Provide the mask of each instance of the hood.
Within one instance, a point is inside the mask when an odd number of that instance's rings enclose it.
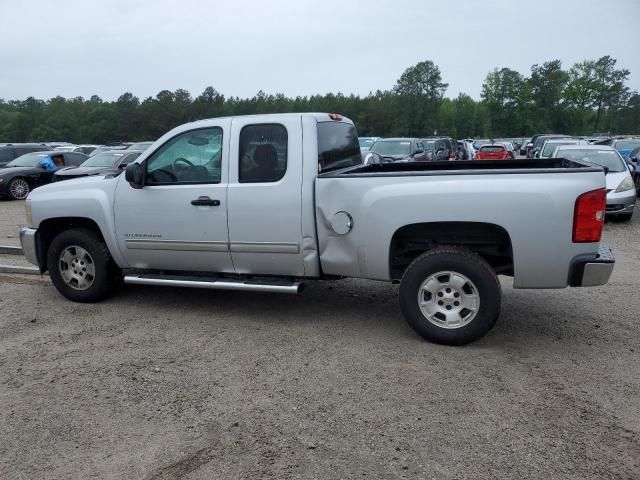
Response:
[[[622,172],[610,172],[606,174],[606,187],[607,191],[615,191],[615,190],[625,178],[630,177],[630,173],[626,170]]]
[[[74,191],[85,191],[94,187],[101,190],[108,188],[107,184],[115,183],[118,177],[111,177],[98,175],[88,176],[80,177],[66,181],[55,182],[46,184],[35,189],[30,193],[29,197],[35,200],[39,197],[57,196],[61,195],[64,197],[66,193],[70,193]]]
[[[63,176],[85,176],[92,175],[111,174],[123,171],[119,169],[114,167],[82,167],[72,167],[57,171],[55,175],[56,177]]]

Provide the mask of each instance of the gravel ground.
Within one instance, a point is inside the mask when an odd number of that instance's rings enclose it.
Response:
[[[0,275],[0,479],[77,478],[209,479],[214,478],[553,478],[640,478],[640,322],[638,292],[640,285],[640,214],[629,224],[607,223],[605,240],[614,250],[618,262],[609,286],[555,291],[514,291],[505,278],[502,317],[490,335],[472,345],[456,348],[434,345],[421,340],[406,324],[399,311],[396,287],[370,281],[315,282],[299,296],[137,287],[127,287],[111,300],[95,305],[73,304],[63,299],[44,277]],[[22,202],[0,202],[0,243],[13,243],[23,214]]]

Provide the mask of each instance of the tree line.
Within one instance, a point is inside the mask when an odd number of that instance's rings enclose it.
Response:
[[[334,94],[288,97],[282,94],[267,94],[261,90],[252,98],[226,97],[210,86],[195,98],[186,90],[164,91],[142,100],[130,93],[125,93],[114,101],[105,101],[95,95],[88,99],[55,97],[45,101],[31,97],[24,100],[0,100],[0,142],[67,141],[74,143],[102,143],[155,139],[177,125],[199,119],[233,115],[313,111],[341,113],[355,121],[360,136],[424,136],[438,134],[462,138],[527,136],[539,132],[554,132],[581,135],[603,132],[639,134],[640,130],[640,94],[628,87],[629,70],[618,68],[616,59],[606,56],[594,60],[584,60],[565,70],[559,59],[532,66],[528,77],[510,68],[493,69],[484,79],[480,101],[462,93],[453,99],[445,97],[447,86],[438,66],[427,60],[406,69],[391,89],[372,92],[366,96]]]

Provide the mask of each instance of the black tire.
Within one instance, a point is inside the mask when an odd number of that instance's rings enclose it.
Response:
[[[455,247],[440,247],[420,255],[409,265],[402,278],[399,293],[400,306],[405,318],[413,329],[428,341],[448,345],[463,345],[483,337],[494,325],[499,315],[501,302],[501,287],[494,270],[484,259],[466,249]],[[463,275],[476,286],[479,306],[474,317],[467,324],[454,328],[446,328],[431,322],[422,312],[418,302],[418,296],[422,285],[430,276],[443,271],[455,272]]]
[[[633,213],[629,214],[620,214],[617,216],[617,220],[621,222],[627,222],[631,221],[633,214]]]
[[[7,193],[8,197],[12,200],[22,200],[26,199],[31,190],[29,183],[25,179],[21,177],[17,177],[10,180],[7,185]],[[19,181],[22,188],[20,191],[24,193],[17,194],[13,192],[15,186]]]
[[[118,279],[122,276],[113,261],[106,245],[98,235],[89,229],[79,228],[65,231],[56,236],[49,247],[47,255],[47,266],[51,280],[60,293],[68,299],[76,302],[89,303],[101,301],[110,295],[118,284]],[[89,254],[95,275],[92,276],[91,283],[86,289],[80,289],[74,288],[63,279],[60,256],[65,249],[76,246],[82,248]]]

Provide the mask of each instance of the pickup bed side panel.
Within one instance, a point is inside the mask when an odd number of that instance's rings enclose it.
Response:
[[[483,222],[497,225],[505,229],[510,236],[514,255],[514,288],[561,288],[567,286],[570,262],[577,254],[597,252],[598,244],[575,244],[571,242],[575,199],[583,192],[605,187],[603,172],[560,172],[554,173],[498,173],[437,175],[361,176],[339,176],[316,179],[316,208],[321,266],[325,274],[345,275],[380,280],[389,280],[389,250],[393,233],[405,225],[428,222]],[[339,211],[349,212],[353,220],[352,230],[345,235],[335,235],[330,226],[330,219]]]

